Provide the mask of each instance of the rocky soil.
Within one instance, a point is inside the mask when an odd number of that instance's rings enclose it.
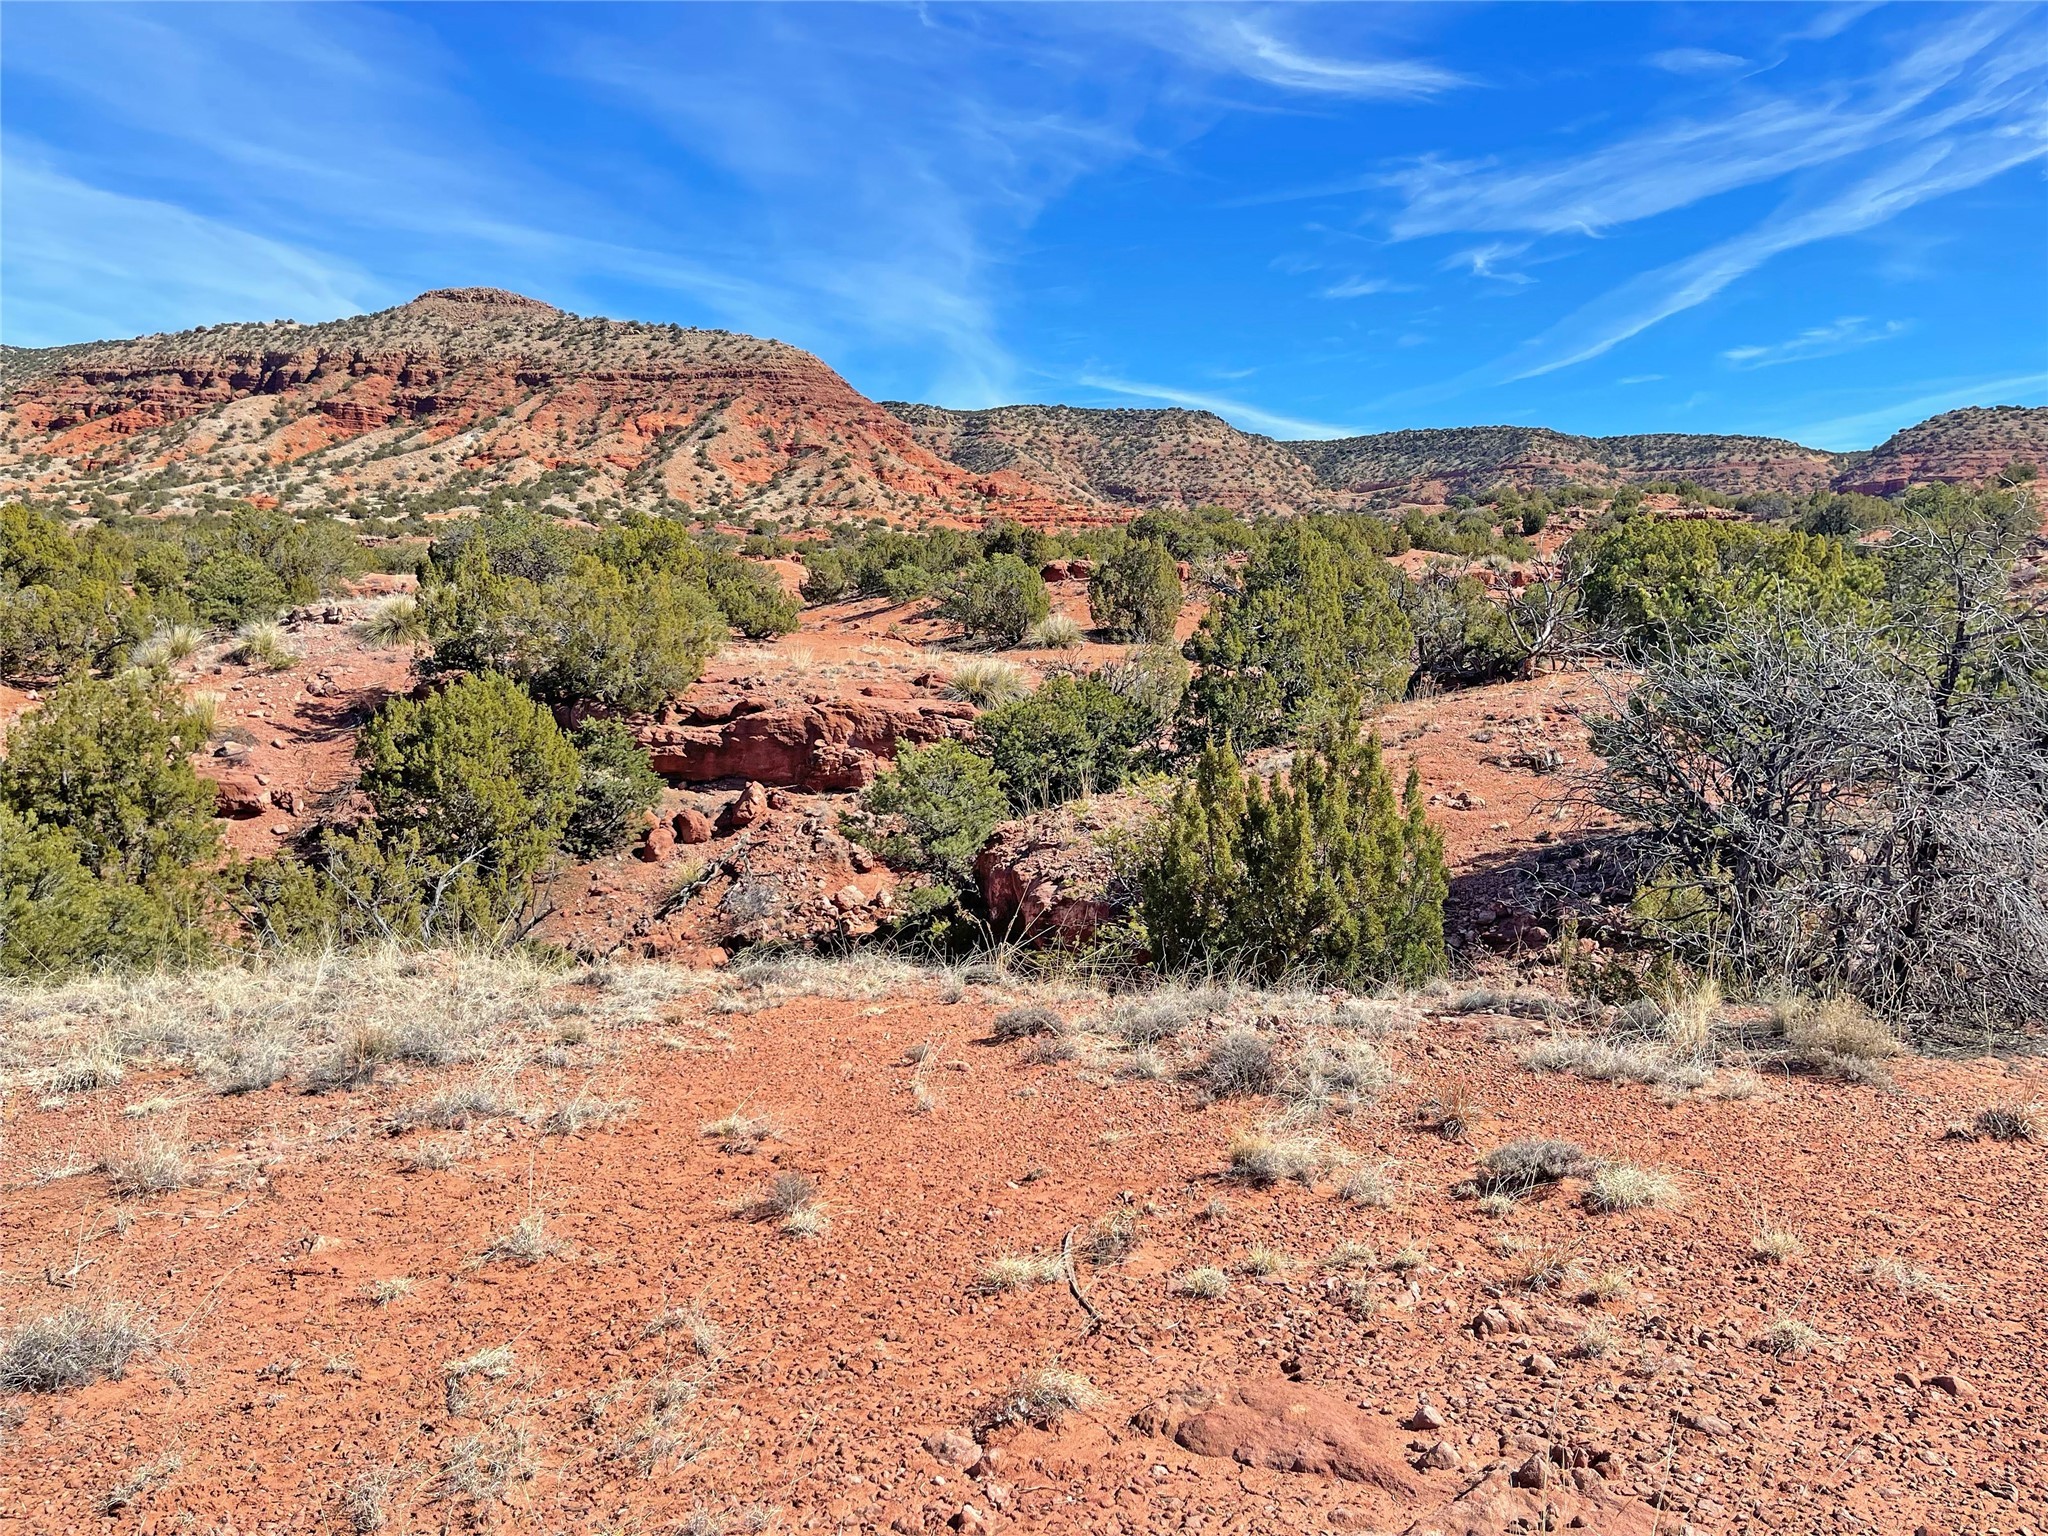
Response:
[[[0,1215],[7,1321],[119,1303],[153,1339],[112,1382],[0,1399],[0,1530],[194,1530],[1459,1531],[2023,1533],[2048,1519],[2039,1309],[2048,1241],[2041,1146],[1952,1136],[1985,1105],[2048,1097],[2041,1063],[1901,1061],[1888,1088],[1723,1068],[1688,1092],[1530,1072],[1520,1054],[1570,1027],[1523,997],[1412,996],[1336,1009],[1321,996],[1117,1000],[979,976],[812,962],[717,976],[649,966],[566,976],[281,977],[267,990],[334,1024],[448,1008],[450,1066],[391,1063],[337,1085],[317,1028],[274,1085],[230,1093],[137,1051],[120,1081],[87,1088],[73,1062],[141,1028],[102,997],[12,999]],[[1521,1137],[1561,1137],[1670,1179],[1661,1207],[1596,1213],[1580,1177],[1493,1205],[1460,1196],[1480,1154]],[[1211,1098],[1187,1075],[1233,1021],[1287,1054],[1322,1045],[1387,1067],[1353,1094]],[[1267,1122],[1328,1139],[1297,1182],[1230,1177],[1232,1137]],[[274,1003],[154,995],[150,1027],[181,1021],[202,1044],[276,1027]],[[182,1149],[182,1187],[145,1192],[134,1171],[147,1136]],[[1056,1023],[999,1024],[1020,1002],[1048,1009]],[[316,986],[355,988],[322,1014]]]

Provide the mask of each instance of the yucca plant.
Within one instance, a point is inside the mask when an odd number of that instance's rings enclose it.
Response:
[[[241,625],[236,632],[236,644],[231,654],[234,660],[246,665],[259,666],[271,670],[283,670],[291,666],[296,659],[281,625],[271,620],[252,620]]]

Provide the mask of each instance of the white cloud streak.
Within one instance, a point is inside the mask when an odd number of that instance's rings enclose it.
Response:
[[[1359,429],[1292,418],[1224,397],[1164,385],[1146,384],[1088,371],[1073,380],[1079,385],[1118,395],[1210,412],[1240,427],[1283,438],[1334,438],[1355,435]]]
[[[1808,328],[1785,340],[1774,344],[1751,344],[1723,350],[1721,357],[1737,369],[1750,370],[1833,356],[1900,336],[1910,328],[1905,322],[1889,321],[1877,326],[1866,317],[1848,316],[1825,325]]]

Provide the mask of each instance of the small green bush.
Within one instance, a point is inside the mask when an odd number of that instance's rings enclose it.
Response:
[[[1304,525],[1289,525],[1246,565],[1238,593],[1223,598],[1210,610],[1185,650],[1198,669],[1182,701],[1181,726],[1189,744],[1232,742],[1242,750],[1298,739],[1358,702],[1385,702],[1400,696],[1411,674],[1412,632],[1397,603],[1400,575],[1372,550]]]
[[[875,851],[899,867],[926,872],[959,889],[971,883],[973,858],[1008,811],[999,778],[989,760],[950,738],[924,747],[903,747],[893,768],[881,773],[863,802],[870,815],[901,818],[901,831],[877,838]]]
[[[1130,773],[1133,753],[1145,737],[1149,721],[1143,708],[1096,677],[1053,676],[1032,695],[989,711],[976,722],[977,738],[1003,782],[1012,805],[1024,812],[1119,786]]]
[[[1089,586],[1090,613],[1096,625],[1116,639],[1160,644],[1171,640],[1185,598],[1175,559],[1162,544],[1145,540],[1128,540],[1094,567]]]
[[[517,906],[560,842],[575,808],[580,776],[576,750],[547,711],[505,676],[489,673],[462,679],[422,700],[393,697],[365,727],[357,743],[363,788],[376,808],[385,845],[408,832],[416,833],[422,849],[436,858],[471,868],[503,911]]]
[[[578,726],[571,734],[582,771],[574,807],[564,832],[563,846],[571,855],[586,859],[617,851],[631,842],[662,795],[664,782],[650,767],[648,754],[627,727],[612,720],[592,719]]]
[[[958,624],[969,638],[992,646],[1013,646],[1021,643],[1032,628],[1051,614],[1050,598],[1041,575],[1014,555],[999,554],[962,572],[947,586],[939,607],[940,614]]]
[[[261,560],[235,549],[223,549],[209,556],[191,576],[187,589],[198,619],[217,628],[233,628],[246,622],[274,620],[289,598],[283,582]]]
[[[1426,820],[1415,770],[1398,800],[1376,738],[1360,742],[1354,718],[1323,729],[1313,749],[1298,752],[1286,778],[1268,786],[1256,773],[1246,773],[1228,748],[1209,748],[1177,795],[1139,876],[1141,918],[1152,951],[1162,970],[1237,966],[1272,981],[1307,968],[1347,984],[1420,981],[1444,967],[1443,905],[1448,885],[1440,835]]]
[[[730,626],[749,638],[760,639],[793,632],[799,627],[802,602],[786,591],[774,571],[761,563],[730,554],[716,553],[707,556],[705,569],[708,592]]]
[[[1484,585],[1477,578],[1450,570],[1429,570],[1402,590],[1401,605],[1413,629],[1417,677],[1452,686],[1495,681],[1515,674],[1528,655],[1516,637],[1504,607],[1490,598]]]
[[[189,756],[205,742],[205,729],[175,690],[143,674],[128,673],[109,680],[80,678],[57,689],[11,733],[0,769],[0,803],[46,827],[70,833],[88,870],[140,882],[184,875],[209,860],[217,844],[213,788],[194,773]]]

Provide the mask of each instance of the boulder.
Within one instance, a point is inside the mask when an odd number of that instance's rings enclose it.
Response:
[[[231,774],[215,782],[215,815],[235,819],[247,819],[262,815],[269,806],[269,793],[252,774]]]
[[[1367,1484],[1406,1498],[1418,1494],[1422,1487],[1402,1457],[1395,1430],[1368,1417],[1347,1400],[1331,1392],[1289,1380],[1241,1382],[1212,1407],[1188,1417],[1173,1429],[1174,1441],[1195,1454],[1232,1460],[1242,1466],[1321,1476]]]
[[[686,809],[679,812],[673,817],[671,825],[677,843],[683,845],[697,845],[709,842],[714,835],[714,827],[710,818],[701,812],[693,809]]]
[[[733,832],[753,825],[766,815],[770,807],[768,793],[759,782],[748,782],[736,798],[724,808],[716,825],[720,832]]]
[[[1154,814],[1150,804],[1132,795],[1105,795],[1075,801],[1001,827],[974,861],[975,878],[997,931],[1037,944],[1080,944],[1088,942],[1101,927],[1129,910],[1130,898],[1115,882],[1115,859],[1102,842],[1104,832],[1129,830]]]
[[[679,842],[674,828],[669,824],[657,822],[646,833],[637,854],[638,858],[645,862],[658,863],[671,854]]]

